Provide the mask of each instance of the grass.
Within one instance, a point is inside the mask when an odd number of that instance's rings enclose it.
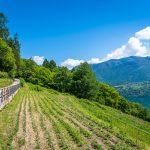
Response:
[[[97,150],[102,150],[102,148],[100,144],[99,144],[95,141],[92,142],[92,147]]]
[[[150,123],[144,121],[134,117],[124,114],[117,110],[101,105],[96,102],[83,99],[78,99],[73,96],[67,94],[59,93],[55,91],[46,89],[44,87],[42,91],[36,91],[32,90],[28,86],[22,87],[14,98],[0,113],[0,149],[18,149],[21,147],[25,147],[28,149],[64,149],[62,150],[71,149],[95,149],[99,150],[103,149],[126,150],[131,149],[133,150],[148,149],[150,145]]]
[[[0,78],[0,88],[6,87],[12,84],[13,82],[13,80],[12,79],[4,78]]]

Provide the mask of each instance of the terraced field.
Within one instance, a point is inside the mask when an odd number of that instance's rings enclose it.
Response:
[[[78,150],[99,149],[97,150],[106,149],[126,150],[130,149],[132,150],[149,149],[150,147],[150,125],[149,123],[128,115],[123,114],[118,111],[105,106],[100,105],[99,103],[81,99],[80,100],[72,96],[66,94],[62,94],[52,90],[44,89],[40,91],[31,90],[30,86],[27,86],[20,89],[20,90],[14,98],[0,113],[0,149],[13,149],[15,150],[20,149],[25,150],[40,149],[44,150],[51,149],[56,150],[63,149]]]

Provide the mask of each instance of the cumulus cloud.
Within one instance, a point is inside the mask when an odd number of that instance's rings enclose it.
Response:
[[[71,69],[79,65],[84,62],[85,62],[84,60],[70,59],[70,58],[61,63],[61,66],[64,66],[68,68],[69,69]],[[101,62],[99,58],[91,58],[91,59],[87,61],[89,64],[96,64]]]
[[[150,38],[150,27],[147,27],[143,29],[137,32],[136,32],[135,36],[139,39],[144,40],[149,40]]]
[[[98,58],[92,58],[86,62],[90,63],[88,64],[96,64],[101,62],[102,61]]]
[[[68,68],[68,69],[72,69],[74,67],[79,65],[85,61],[83,60],[81,60],[71,59],[70,58],[61,63],[61,66],[64,66]]]
[[[147,27],[143,29],[137,32],[136,32],[134,36],[129,38],[128,42],[124,45],[123,45],[119,48],[118,48],[110,53],[108,54],[107,55],[104,59],[105,60],[113,59],[117,59],[130,56],[142,56],[142,57],[146,56],[150,56],[150,51],[147,46],[147,42],[144,42],[150,40],[150,27]]]
[[[118,59],[131,56],[142,56],[140,57],[150,56],[150,51],[149,47],[150,41],[150,27],[147,27],[143,29],[135,33],[136,34],[132,36],[134,37],[130,37],[127,43],[118,48],[114,50],[110,53],[106,55],[107,56],[102,59],[96,58],[91,58],[91,59],[87,61],[89,64],[95,64],[112,59]],[[86,62],[83,60],[68,59],[63,62],[62,62],[61,66],[65,66],[71,69],[76,66],[80,65],[80,63]]]
[[[61,63],[61,66],[64,66],[68,68],[69,69],[71,69],[79,65],[84,62],[86,62],[90,64],[96,64],[101,62],[99,58],[91,58],[91,59],[87,61],[83,60],[72,59],[68,59]]]
[[[44,60],[44,57],[42,56],[34,56],[33,59],[38,65],[42,65]]]

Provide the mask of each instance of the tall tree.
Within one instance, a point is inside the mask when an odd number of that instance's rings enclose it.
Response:
[[[94,73],[93,73],[91,68],[88,63],[82,63],[81,65],[77,67],[73,73],[73,75],[71,87],[71,93],[75,95],[80,98],[92,99],[96,99],[96,97],[98,89],[96,78]]]
[[[1,38],[5,41],[7,42],[9,35],[9,31],[7,27],[6,28],[7,20],[7,19],[5,15],[1,12],[0,13],[0,38]]]
[[[54,89],[55,89],[62,92],[69,92],[71,83],[71,73],[66,67],[62,67],[60,68],[59,68],[54,76],[54,80],[53,78],[54,82]]]
[[[49,62],[46,58],[43,62],[43,67],[48,68],[49,68],[50,64],[49,66]]]
[[[1,71],[5,71],[11,73],[11,76],[13,72],[16,68],[15,62],[15,58],[12,50],[6,43],[7,42],[4,42],[1,38],[0,41],[0,69]]]
[[[12,49],[15,57],[17,69],[18,71],[20,67],[20,43],[18,38],[18,34],[16,33],[14,36],[14,38],[9,38],[8,43],[8,44]]]
[[[52,72],[56,67],[56,62],[54,60],[50,60],[49,64],[49,68]]]

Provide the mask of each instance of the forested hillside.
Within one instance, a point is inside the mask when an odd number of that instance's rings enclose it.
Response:
[[[150,57],[140,57],[133,56],[129,57],[120,59],[115,59],[111,60],[98,64],[96,64],[92,65],[92,68],[95,73],[98,80],[101,81],[105,82],[111,85],[120,85],[128,83],[133,83],[137,82],[150,81]]]
[[[150,108],[150,82],[141,82],[137,83],[132,83],[121,85],[115,87],[122,96],[123,96],[129,100],[135,102],[137,102],[148,108]]]
[[[98,80],[101,81],[105,82],[113,86],[117,89],[120,94],[130,101],[139,103],[145,107],[150,108],[150,98],[149,94],[150,89],[149,85],[150,79],[150,57],[137,57],[133,56],[131,57],[113,60],[111,60],[98,64],[92,65],[92,68],[95,73]]]

